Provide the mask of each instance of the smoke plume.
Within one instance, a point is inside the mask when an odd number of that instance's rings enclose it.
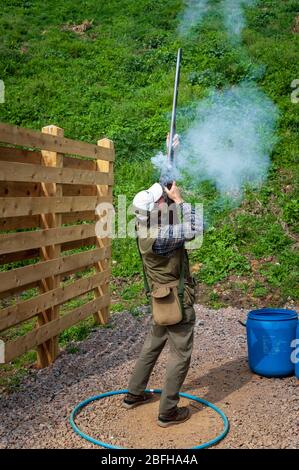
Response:
[[[180,21],[178,29],[179,34],[184,35],[188,34],[192,28],[200,23],[202,19],[209,9],[209,4],[208,0],[189,0],[186,2],[186,6],[181,15]]]
[[[180,16],[180,20],[178,28],[179,35],[188,35],[193,27],[201,23],[206,13],[210,11],[219,12],[223,18],[224,25],[229,35],[235,38],[240,37],[242,31],[245,26],[244,8],[252,6],[256,3],[256,0],[220,0],[220,2],[214,3],[208,0],[187,0],[185,8]]]
[[[240,37],[241,33],[244,28],[246,24],[244,14],[244,7],[254,6],[255,0],[222,0],[222,4],[221,6],[223,14],[225,26],[227,30],[230,35],[236,37]]]
[[[212,182],[220,195],[232,201],[240,202],[245,185],[256,189],[266,179],[270,163],[270,155],[276,140],[275,131],[278,112],[273,102],[253,82],[242,82],[241,84],[220,91],[214,90],[203,100],[194,107],[194,103],[190,106],[192,113],[192,122],[181,137],[181,144],[179,153],[172,168],[165,156],[161,152],[152,158],[152,162],[161,175],[161,181],[180,180],[187,190],[196,190],[201,182],[206,181]],[[244,8],[254,5],[257,0],[220,0],[216,2],[211,0],[188,0],[180,21],[179,30],[180,34],[188,34],[193,26],[197,25],[208,11],[221,13],[225,27],[232,39],[238,39],[245,25]]]
[[[260,186],[266,177],[270,163],[270,154],[276,141],[275,130],[278,114],[275,104],[253,83],[243,83],[237,86],[221,91],[212,91],[207,98],[201,101],[196,108],[193,123],[181,138],[180,150],[177,156],[174,168],[170,168],[168,159],[161,153],[152,158],[153,165],[157,168],[164,179],[188,180],[194,186],[203,181],[208,180],[212,182],[222,196],[227,196],[233,200],[241,197],[245,185],[255,188]]]

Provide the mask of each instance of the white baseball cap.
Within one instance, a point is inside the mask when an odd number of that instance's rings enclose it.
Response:
[[[134,209],[142,213],[151,212],[154,208],[155,204],[161,197],[163,193],[163,187],[158,183],[154,183],[149,189],[141,191],[134,196],[133,203]]]

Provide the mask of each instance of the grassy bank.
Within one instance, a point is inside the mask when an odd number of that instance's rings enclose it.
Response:
[[[119,194],[125,194],[129,202],[137,191],[152,183],[155,177],[149,158],[161,149],[169,126],[175,57],[178,46],[183,46],[184,52],[179,101],[178,127],[182,132],[190,121],[192,104],[206,96],[210,88],[221,88],[253,79],[277,105],[280,111],[278,132],[279,140],[271,157],[272,163],[268,180],[259,192],[247,191],[245,199],[239,207],[231,209],[215,204],[215,189],[207,182],[199,188],[200,198],[209,214],[211,221],[202,248],[190,256],[199,282],[199,300],[214,307],[228,304],[248,306],[279,305],[298,300],[298,203],[299,105],[291,102],[291,82],[299,77],[299,34],[294,26],[299,14],[297,1],[263,0],[247,11],[247,26],[244,30],[242,44],[232,44],[225,30],[215,1],[216,10],[188,37],[180,40],[177,34],[178,16],[183,4],[182,0],[128,0],[107,2],[50,1],[47,6],[40,0],[25,1],[9,0],[2,8],[0,20],[0,73],[6,87],[6,102],[0,105],[0,121],[36,129],[51,123],[64,128],[66,137],[95,142],[104,135],[115,141],[117,159],[116,166],[115,203]],[[133,239],[114,240],[113,261],[113,310],[117,312],[127,308],[136,314],[136,305],[143,302],[140,263]],[[91,321],[70,329],[61,339],[62,345],[83,337],[91,329]],[[19,371],[32,358],[29,354],[27,358],[15,362]],[[20,329],[10,334],[20,335],[24,330]],[[13,366],[7,366],[9,371],[14,370]]]

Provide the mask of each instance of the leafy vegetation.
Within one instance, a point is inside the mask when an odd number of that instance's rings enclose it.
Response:
[[[52,2],[48,9],[41,0],[8,0],[1,6],[0,31],[0,70],[6,89],[6,102],[0,105],[0,121],[39,130],[50,122],[64,128],[66,136],[94,143],[105,135],[115,141],[117,159],[115,169],[116,181],[114,193],[116,205],[118,195],[125,194],[130,202],[135,193],[153,182],[155,176],[149,158],[162,147],[169,126],[175,58],[178,46],[182,46],[184,51],[179,100],[178,127],[181,132],[191,123],[194,103],[204,97],[210,88],[234,85],[245,79],[254,80],[279,107],[280,113],[278,133],[279,139],[272,156],[272,165],[267,183],[258,191],[247,190],[242,205],[233,208],[217,200],[214,188],[207,182],[195,189],[209,219],[209,229],[205,235],[202,248],[190,256],[200,284],[199,299],[215,306],[247,300],[249,305],[282,305],[287,301],[298,300],[298,201],[299,105],[291,102],[291,82],[299,77],[299,35],[293,29],[298,14],[298,1],[262,0],[247,11],[247,26],[243,32],[243,41],[239,44],[232,43],[224,30],[222,20],[217,9],[184,40],[177,35],[178,14],[184,6],[182,0],[131,0],[100,2],[89,0],[75,3],[69,0]],[[114,240],[113,259],[114,292],[116,300],[112,308],[116,312],[126,308],[133,312],[138,301],[143,302],[140,263],[134,240],[126,238]],[[86,325],[74,327],[62,335],[62,343],[83,338],[92,325],[90,320]],[[81,32],[73,26],[82,24],[86,19],[90,26]],[[188,198],[188,181],[183,184]],[[129,280],[128,284],[123,288],[123,280]]]

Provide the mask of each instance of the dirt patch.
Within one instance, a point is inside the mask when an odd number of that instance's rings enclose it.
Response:
[[[299,34],[299,17],[298,15],[295,19],[293,30],[294,33]]]
[[[121,397],[116,398],[112,397],[102,402],[95,403],[82,412],[76,421],[85,432],[91,432],[93,436],[100,440],[125,447],[130,448],[163,448],[172,449],[178,447],[178,443],[182,443],[182,447],[190,447],[198,445],[198,443],[210,440],[222,431],[222,419],[210,409],[206,408],[195,402],[191,402],[191,417],[189,421],[177,426],[170,427],[166,430],[156,425],[156,418],[158,414],[159,400],[158,395],[153,401],[137,409],[127,411],[121,407]],[[189,405],[190,401],[182,397],[181,405]],[[155,430],[155,432],[148,433],[149,428]]]
[[[279,264],[277,259],[273,255],[258,259],[252,259],[248,258],[251,268],[251,276],[232,274],[225,279],[216,283],[211,286],[198,282],[196,289],[196,302],[200,304],[205,305],[211,308],[231,307],[248,309],[255,308],[260,308],[266,305],[279,308],[294,308],[296,301],[290,297],[287,298],[283,296],[280,287],[269,283],[266,276],[261,273],[266,271],[268,267],[275,264]]]
[[[77,344],[79,350],[73,354],[64,351],[52,367],[38,371],[34,370],[25,378],[19,391],[8,395],[2,394],[0,402],[0,448],[92,448],[96,446],[83,440],[72,431],[68,421],[71,410],[80,401],[90,396],[110,390],[125,388],[149,326],[149,314],[138,318],[126,313],[114,314],[110,329],[95,329],[87,340]],[[245,329],[237,322],[246,318],[247,311],[229,307],[217,311],[196,305],[197,319],[193,354],[190,370],[182,391],[202,397],[220,407],[228,416],[231,426],[230,434],[216,447],[227,448],[299,448],[298,426],[299,416],[298,381],[293,377],[282,379],[268,379],[252,374],[247,365],[247,351]],[[162,429],[157,426],[158,400],[154,401],[136,409],[127,411],[121,407],[122,395],[91,404],[79,414],[77,421],[85,431],[95,437],[115,445],[138,448],[189,448],[216,436],[222,428],[221,420],[214,412],[199,405],[197,409],[192,406],[192,417],[188,422],[172,428]],[[149,388],[163,388],[163,383],[168,352],[166,348],[162,353],[155,367],[149,384]]]
[[[198,284],[196,290],[196,298],[197,302],[212,308],[217,308],[233,306],[234,307],[241,307],[245,309],[259,308],[269,304],[273,307],[285,307],[286,304],[282,305],[280,289],[271,286],[264,282],[262,283],[267,287],[263,287],[263,291],[258,292],[255,287],[256,285],[256,278],[249,279],[246,277],[232,275],[227,279],[216,284],[212,287],[207,286],[204,284]],[[291,298],[287,303],[293,307],[294,302]]]
[[[61,26],[61,30],[64,31],[71,31],[79,35],[83,35],[87,30],[91,29],[93,25],[93,21],[85,20],[80,24],[66,24]]]

